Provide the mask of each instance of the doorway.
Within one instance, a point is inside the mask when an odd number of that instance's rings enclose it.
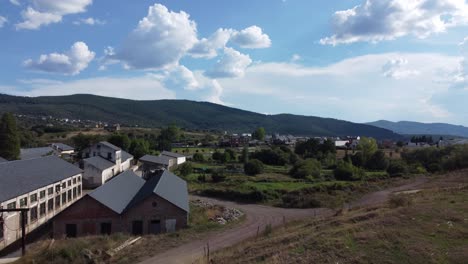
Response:
[[[157,234],[161,233],[161,221],[159,220],[151,220],[149,223],[149,234]]]
[[[66,224],[66,237],[73,238],[75,238],[77,235],[77,225],[75,224]]]
[[[132,234],[135,235],[142,235],[143,233],[143,221],[137,220],[138,221],[133,221],[132,224]]]

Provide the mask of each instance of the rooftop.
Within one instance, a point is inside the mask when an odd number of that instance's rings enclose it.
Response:
[[[172,157],[175,158],[181,158],[186,156],[180,154],[167,151],[163,151],[161,154],[161,155],[166,156]]]
[[[146,155],[139,159],[141,162],[145,162],[152,163],[156,164],[169,165],[171,159],[174,159],[174,157],[164,156],[160,156]]]
[[[105,146],[106,146],[112,149],[117,151],[122,149],[106,141],[102,141],[100,142],[98,143]]]
[[[93,157],[82,160],[86,163],[91,165],[96,168],[100,170],[104,170],[112,167],[116,164],[112,162],[99,156],[95,156]]]
[[[22,160],[26,160],[30,159],[43,157],[45,156],[52,155],[54,152],[53,148],[49,147],[41,147],[37,148],[33,148],[21,149],[20,152],[20,159]]]
[[[75,166],[55,156],[48,156],[34,159],[13,161],[0,163],[0,201],[5,201],[10,199],[30,192],[70,177],[82,173],[82,170]]]
[[[52,146],[57,148],[62,151],[70,151],[74,150],[74,148],[70,146],[63,143],[53,143]]]

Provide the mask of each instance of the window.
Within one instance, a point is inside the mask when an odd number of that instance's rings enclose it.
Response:
[[[46,213],[46,203],[44,202],[45,203],[41,203],[39,207],[39,213],[40,217],[43,217]]]
[[[63,182],[62,185],[62,189],[65,189],[66,187],[66,182]]]
[[[93,152],[93,156],[96,156],[96,152]]]
[[[25,198],[21,198],[20,201],[20,207],[26,207],[28,205],[28,201],[27,197],[23,197]]]
[[[32,194],[30,197],[31,204],[32,203],[37,201],[37,194]]]
[[[32,222],[36,221],[38,216],[37,213],[37,207],[34,207],[30,209],[30,213],[31,221]]]
[[[78,176],[78,182],[81,182],[81,176]]]
[[[77,193],[77,189],[75,186],[73,189],[73,199],[76,199]]]
[[[67,200],[66,199],[66,193],[63,193],[62,196],[62,205],[66,204]]]
[[[51,213],[53,211],[54,207],[54,199],[52,198],[53,199],[49,199],[47,203],[48,207],[48,213]]]
[[[44,199],[46,195],[46,191],[45,190],[41,190],[43,191],[40,191],[39,195],[40,199]]]
[[[28,212],[26,211],[24,212],[22,213],[24,213],[24,217],[25,223],[23,224],[27,225],[28,223]],[[20,227],[21,225],[21,218],[20,219]],[[20,216],[21,217],[21,213]]]
[[[70,180],[68,180],[68,187],[70,187],[72,183],[72,181]]]
[[[48,188],[48,195],[53,195],[53,187],[49,187],[51,188]]]
[[[57,196],[55,199],[55,208],[58,208],[56,209],[60,208],[60,196]]]
[[[81,196],[81,185],[79,185],[77,186],[78,196]]]
[[[7,204],[7,209],[15,209],[16,207],[16,202],[12,202],[12,203]]]
[[[55,191],[58,192],[60,192],[60,188],[61,190],[60,185],[61,184],[57,184],[55,187]]]
[[[69,190],[68,193],[68,201],[69,203],[72,199],[72,190]]]
[[[113,153],[109,152],[107,153],[107,157],[109,160],[112,159],[112,154]]]
[[[77,180],[76,178],[73,178],[73,184],[76,184]]]
[[[101,223],[101,234],[104,235],[110,235],[111,233],[111,228],[112,226],[110,222],[105,222],[107,223]]]

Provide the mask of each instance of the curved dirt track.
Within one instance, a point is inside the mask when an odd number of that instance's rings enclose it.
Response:
[[[168,264],[179,264],[192,263],[203,256],[208,242],[211,252],[230,246],[234,245],[248,238],[255,237],[258,230],[263,231],[266,225],[271,224],[273,227],[281,225],[286,222],[316,217],[328,217],[334,215],[335,211],[327,208],[307,209],[288,209],[272,207],[254,204],[241,204],[209,198],[201,197],[192,197],[228,207],[241,209],[246,215],[246,220],[234,228],[213,233],[203,240],[193,241],[159,254],[141,262],[141,264],[159,263]],[[386,201],[389,195],[394,192],[413,189],[427,182],[427,178],[418,178],[414,182],[397,187],[376,192],[366,195],[358,201],[347,206],[350,207],[359,207],[379,204]]]

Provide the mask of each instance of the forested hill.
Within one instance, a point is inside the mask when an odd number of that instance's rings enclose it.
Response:
[[[139,101],[82,94],[67,96],[21,97],[0,94],[0,112],[8,111],[18,114],[41,116],[50,116],[76,119],[101,121],[146,127],[160,127],[174,124],[189,129],[203,129],[236,132],[251,132],[257,127],[262,126],[270,133],[290,134],[308,136],[369,136],[381,139],[399,138],[400,135],[385,129],[379,128],[369,125],[353,123],[334,119],[286,114],[272,115],[265,115],[205,102],[197,102],[185,100],[167,100]]]
[[[373,122],[367,124],[391,130],[395,132],[400,134],[417,135],[447,135],[463,137],[468,137],[468,128],[460,125],[455,125],[443,123],[423,123],[406,121],[394,122],[383,120]]]

